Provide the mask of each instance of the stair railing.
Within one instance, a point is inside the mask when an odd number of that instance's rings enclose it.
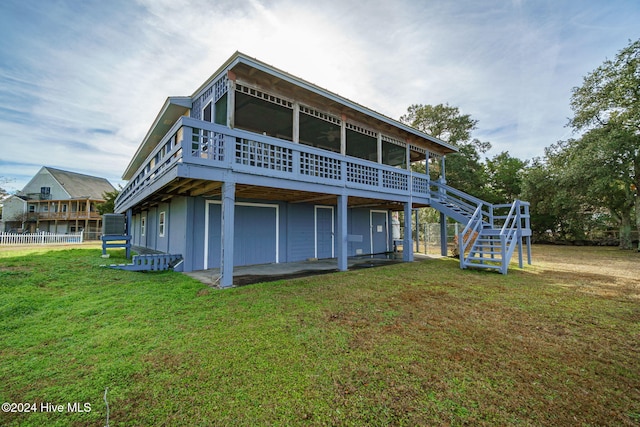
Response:
[[[482,205],[479,203],[474,213],[465,227],[458,235],[459,255],[460,264],[461,268],[465,268],[467,263],[466,254],[466,249],[471,247],[480,233],[483,225],[482,215],[483,217]]]
[[[457,189],[437,181],[430,181],[430,185],[436,187],[436,191],[432,190],[430,196],[434,199],[444,202],[449,202],[461,208],[470,215],[475,211],[476,207],[481,206],[482,218],[487,224],[494,226],[494,220],[493,205],[485,201]]]
[[[519,235],[521,227],[520,210],[520,201],[515,199],[500,231],[500,235],[502,258],[502,266],[501,270],[502,274],[506,274],[512,256],[519,239]]]

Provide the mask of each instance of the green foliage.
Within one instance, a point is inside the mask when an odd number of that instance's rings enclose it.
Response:
[[[122,189],[121,187],[111,192],[107,192],[103,193],[103,197],[106,201],[103,203],[97,204],[96,208],[97,208],[98,212],[102,215],[109,213],[114,213],[115,207],[115,201],[120,193]]]
[[[619,220],[621,231],[630,228],[632,217],[636,216],[636,228],[640,231],[640,40],[636,40],[620,51],[613,60],[607,60],[584,78],[582,86],[574,88],[572,92],[571,105],[574,115],[569,124],[576,130],[591,129],[580,140],[580,146],[574,150],[583,160],[582,165],[589,164],[592,178],[596,181],[591,183],[587,197],[596,197],[593,192],[600,192],[606,200],[602,202]],[[631,243],[629,238],[621,238],[622,247],[630,247]]]
[[[471,132],[476,128],[477,120],[472,119],[470,115],[465,115],[461,114],[458,108],[450,106],[447,104],[439,104],[435,106],[418,104],[414,104],[409,107],[407,113],[400,117],[400,121],[421,131],[451,144],[458,146],[462,143],[467,142],[471,139]]]
[[[512,201],[520,197],[522,190],[522,186],[523,174],[529,162],[513,157],[506,151],[486,160],[486,168],[492,192],[497,200],[501,202],[508,201]]]

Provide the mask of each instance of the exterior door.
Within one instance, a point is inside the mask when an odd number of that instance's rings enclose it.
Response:
[[[334,257],[334,217],[333,207],[317,206],[315,208],[315,257],[319,259],[332,258]]]
[[[370,221],[371,227],[371,253],[374,254],[388,252],[388,231],[387,218],[388,216],[386,211],[371,211]]]

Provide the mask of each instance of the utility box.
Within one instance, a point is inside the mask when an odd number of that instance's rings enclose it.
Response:
[[[119,214],[104,214],[102,220],[102,236],[122,236],[126,234],[126,219],[125,215]]]

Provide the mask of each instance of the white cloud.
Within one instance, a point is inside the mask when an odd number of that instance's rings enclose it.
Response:
[[[81,4],[61,1],[33,6],[18,0],[7,0],[0,10],[0,73],[0,176],[16,176],[16,164],[24,163],[24,172],[43,164],[103,176],[116,183],[167,96],[192,94],[236,49],[393,118],[398,118],[410,104],[450,103],[480,121],[475,136],[495,144],[490,156],[506,149],[522,159],[542,154],[543,147],[567,137],[566,121],[571,87],[580,84],[580,77],[625,46],[628,39],[640,38],[640,7],[633,1],[618,0],[604,5],[594,1],[542,2],[410,1],[296,0],[146,0]]]

